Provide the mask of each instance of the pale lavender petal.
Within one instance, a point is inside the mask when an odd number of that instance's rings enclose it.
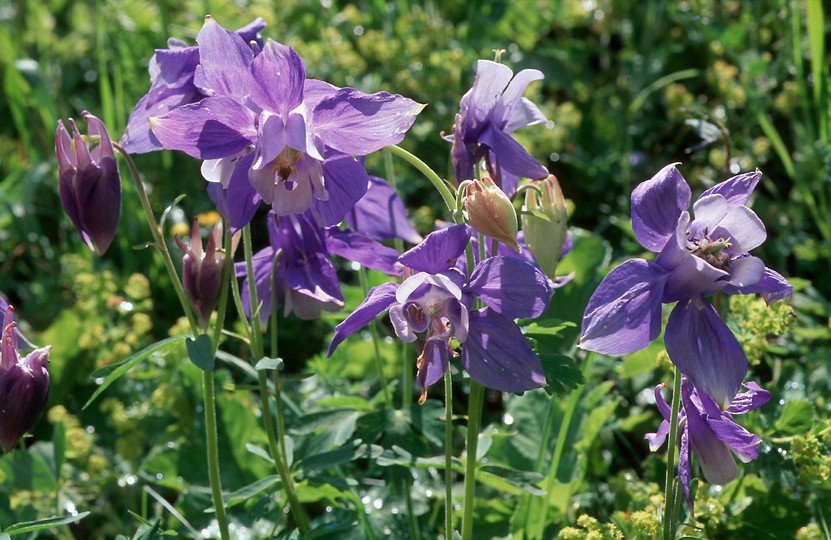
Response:
[[[736,414],[743,414],[759,408],[769,401],[771,396],[770,392],[764,389],[752,380],[742,385],[749,391],[737,394],[726,411],[727,413]]]
[[[515,140],[508,134],[500,130],[491,123],[480,135],[479,142],[489,148],[496,157],[496,161],[501,168],[514,175],[528,178],[533,180],[545,178],[549,174],[547,169],[527,152],[524,147]]]
[[[417,338],[416,333],[424,331],[429,323],[428,317],[424,317],[419,321],[412,321],[406,314],[405,309],[407,306],[399,304],[395,304],[389,308],[389,319],[397,337],[406,343],[413,343]]]
[[[249,153],[240,160],[232,173],[225,196],[226,217],[228,221],[230,229],[234,232],[241,229],[252,220],[262,200],[259,194],[249,180],[249,171],[254,158],[254,153]]]
[[[642,349],[659,336],[661,329],[661,299],[667,274],[661,267],[642,259],[631,259],[612,270],[603,280],[590,299],[583,318],[580,342],[580,348],[611,355],[623,355]]]
[[[272,168],[272,163],[284,149],[286,145],[286,137],[284,119],[277,115],[268,112],[264,112],[259,116],[257,130],[256,158],[253,164],[254,170],[269,169],[270,172]],[[272,170],[270,177],[275,176]]]
[[[668,420],[663,420],[660,424],[658,430],[654,433],[648,433],[643,437],[648,443],[651,452],[656,452],[664,443],[670,431],[670,426]]]
[[[457,300],[462,299],[462,292],[459,275],[451,272],[444,274],[429,274],[425,272],[421,272],[407,278],[399,287],[396,293],[396,299],[402,305],[411,301],[439,304],[439,301],[451,296]],[[433,295],[435,301],[428,297]]]
[[[690,381],[694,386],[713,398],[723,407],[727,407],[737,393],[747,371],[747,359],[741,346],[733,334],[712,306],[699,297],[687,301],[679,302],[670,314],[665,331],[665,346],[671,360]]]
[[[462,98],[463,104],[468,107],[466,122],[482,122],[495,105],[509,84],[513,76],[512,70],[506,65],[488,60],[480,59],[477,63],[475,80],[468,94]]]
[[[516,106],[512,110],[504,129],[505,133],[511,133],[523,127],[546,122],[547,119],[537,106],[527,98],[522,98]]]
[[[417,381],[420,386],[425,389],[441,379],[447,369],[449,361],[449,344],[446,340],[440,339],[431,339],[426,341],[421,354],[418,359]]]
[[[634,189],[631,196],[632,220],[633,230],[638,241],[646,248],[654,252],[659,252],[675,234],[680,214],[688,209],[691,197],[690,187],[677,169],[675,163],[665,167],[649,180],[643,182]]]
[[[207,16],[204,24],[197,37],[199,45],[200,64],[196,69],[194,77],[194,84],[209,95],[223,96],[241,98],[249,94],[254,82],[251,73],[251,65],[254,55],[249,45],[237,34],[222,27],[211,17]]]
[[[414,228],[407,217],[404,205],[397,193],[385,180],[369,175],[369,183],[367,192],[354,206],[351,212],[347,212],[345,218],[351,229],[365,234],[377,240],[383,240],[399,238],[414,244],[420,242],[422,238]]]
[[[722,220],[728,213],[729,206],[726,199],[719,195],[711,195],[700,197],[693,205],[693,210],[694,220],[691,227],[691,237],[696,238],[705,237],[705,229],[709,235],[715,239],[714,232],[717,227]]]
[[[399,253],[394,249],[386,246],[362,234],[349,231],[342,231],[332,227],[326,231],[326,243],[328,251],[333,254],[340,256],[370,268],[384,272],[390,275],[401,275],[402,268],[398,261]]]
[[[748,294],[761,293],[761,295],[768,305],[774,302],[785,298],[789,296],[793,293],[793,286],[788,282],[786,278],[769,268],[765,268],[761,279],[755,283],[747,286],[735,287],[729,286],[724,289],[728,294]]]
[[[147,153],[164,149],[162,145],[152,131],[150,127],[149,118],[161,116],[185,104],[196,102],[204,97],[194,86],[192,85],[182,89],[177,88],[173,89],[166,86],[160,86],[153,88],[139,100],[130,116],[120,143],[125,150],[131,154]]]
[[[366,155],[381,149],[386,146],[397,144],[402,141],[406,132],[425,106],[402,96],[381,92],[374,94],[366,94],[351,88],[340,89],[334,96],[323,99],[314,110],[313,114],[315,133],[330,147],[343,153],[353,155]]]
[[[726,198],[731,207],[746,204],[750,196],[761,178],[762,174],[758,169],[752,172],[742,173],[716,185],[702,193],[702,197],[714,194],[719,194]]]
[[[716,236],[721,232],[731,239],[731,244],[730,252],[737,254],[748,252],[762,244],[766,238],[766,231],[763,223],[753,211],[745,206],[737,206],[731,210],[719,224],[717,229],[713,232]]]
[[[511,130],[507,128],[509,121],[513,119],[516,125],[516,118],[512,118],[514,110],[522,108],[522,96],[525,92],[529,84],[535,81],[542,80],[544,77],[543,73],[535,69],[524,69],[515,75],[503,92],[500,98],[496,103],[491,114],[492,120],[498,124],[498,127],[509,133],[523,126],[513,125]],[[538,108],[535,113],[540,114]],[[543,116],[542,121],[546,121]]]
[[[484,308],[469,313],[469,333],[462,349],[462,362],[465,368],[473,379],[489,388],[505,392],[521,392],[545,386],[546,380],[541,363],[523,334],[514,322],[501,316],[489,308]]]
[[[435,231],[427,236],[422,242],[400,256],[399,262],[417,271],[435,274],[446,270],[454,265],[455,261],[464,251],[470,236],[467,226],[463,224],[459,224]]]
[[[324,225],[331,226],[339,224],[366,192],[368,184],[368,176],[363,165],[350,156],[336,154],[329,152],[322,164],[322,168],[327,196],[325,200],[316,199],[313,204],[316,214]]]
[[[331,355],[340,343],[349,336],[367,325],[381,313],[389,309],[395,302],[395,293],[399,284],[389,282],[371,289],[364,300],[346,319],[336,326],[333,338],[328,350],[327,357]]]
[[[313,79],[306,79],[304,86],[304,97],[303,102],[308,111],[313,111],[318,104],[324,99],[334,96],[340,88],[324,81]]]
[[[765,268],[764,263],[756,257],[750,256],[745,256],[730,261],[730,274],[728,283],[733,286],[739,288],[750,286],[756,283],[763,277]]]
[[[303,100],[303,93],[306,74],[304,62],[294,49],[285,45],[269,40],[266,44],[261,53],[254,58],[252,68],[253,77],[259,87],[252,94],[252,98],[261,108],[278,113],[285,121],[289,111],[299,106]]]
[[[511,257],[496,256],[483,261],[475,267],[465,290],[476,295],[496,312],[511,319],[539,317],[547,308],[552,292],[545,274],[538,268],[522,259]]]
[[[698,459],[705,477],[711,483],[722,485],[728,483],[736,478],[738,471],[735,461],[727,445],[718,439],[709,426],[704,415],[700,413],[689,397],[688,392],[684,391],[682,397],[687,416],[687,428],[690,438],[691,449]]]
[[[230,156],[240,152],[256,141],[255,117],[252,111],[232,98],[222,97],[204,98],[198,103],[185,105],[162,116],[149,119],[151,129],[164,148],[182,151],[193,157],[204,159],[214,159]]]

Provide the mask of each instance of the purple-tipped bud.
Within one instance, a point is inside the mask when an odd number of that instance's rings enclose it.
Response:
[[[49,347],[35,349],[22,359],[17,348],[16,325],[13,316],[13,309],[10,305],[3,319],[2,343],[0,343],[0,446],[7,452],[12,450],[24,434],[32,428],[47,403],[49,388],[49,375],[46,368],[49,361]]]
[[[501,242],[518,252],[519,248],[516,240],[518,228],[516,212],[509,198],[489,177],[481,180],[474,180],[467,188],[464,201],[464,205],[468,215],[468,221],[472,227],[481,233]]]
[[[55,137],[55,147],[59,169],[59,183],[61,202],[65,211],[90,248],[103,255],[111,244],[120,218],[121,202],[121,183],[110,137],[102,121],[85,110],[82,117],[88,124],[88,139],[86,143],[80,134],[73,119],[68,120],[73,134],[68,133],[62,122],[58,121]]]
[[[521,217],[525,241],[540,266],[549,278],[554,279],[556,267],[561,256],[567,233],[567,211],[564,197],[557,179],[554,175],[550,175],[545,179],[535,184],[541,190],[526,189],[525,203]]]
[[[194,306],[202,324],[206,324],[217,303],[221,287],[222,269],[225,258],[225,253],[217,248],[222,236],[222,223],[218,222],[211,231],[205,250],[203,250],[198,221],[194,220],[191,233],[191,244],[187,247],[176,235],[175,240],[185,254],[183,258],[183,283],[184,289]]]

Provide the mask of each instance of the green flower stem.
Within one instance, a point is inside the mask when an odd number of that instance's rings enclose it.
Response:
[[[468,419],[466,449],[467,454],[465,466],[464,499],[462,530],[462,540],[468,540],[472,539],[473,519],[473,513],[477,464],[477,451],[478,441],[484,397],[484,386],[472,379],[470,379],[470,397],[468,407]]]
[[[678,434],[678,416],[680,411],[681,393],[681,374],[679,370],[675,368],[670,421],[670,431],[668,439],[667,462],[667,466],[665,482],[665,500],[663,520],[663,536],[664,540],[673,540],[676,532],[675,514],[673,511],[675,508],[675,489],[674,485],[675,475],[675,460],[676,446]]]
[[[279,422],[275,430],[275,420],[272,418],[269,400],[268,383],[266,370],[257,370],[259,387],[262,401],[261,407],[269,445],[269,449],[288,500],[289,507],[298,529],[302,536],[307,535],[309,528],[308,519],[300,503],[286,458],[284,435],[284,426],[282,419],[281,385],[278,374],[278,370],[274,370],[274,390]],[[250,332],[252,353],[257,362],[264,357],[264,350],[259,315],[260,304],[256,301],[257,297],[253,266],[253,250],[250,230],[250,226],[246,225],[243,229],[243,243],[249,289],[250,306],[252,311],[250,321],[252,327]],[[244,321],[245,316],[241,309],[240,316]],[[237,307],[242,308],[241,297]]]
[[[455,201],[455,197],[446,183],[429,166],[416,156],[396,145],[386,147],[390,152],[403,159],[422,172],[438,191],[441,195],[448,209],[451,213],[455,213],[456,206]]]
[[[202,371],[203,395],[205,414],[205,429],[209,480],[216,517],[222,540],[230,540],[228,524],[222,493],[218,451],[218,443],[214,381],[212,372]],[[154,240],[154,247],[160,252],[178,298],[191,329],[192,337],[196,337],[201,331],[176,269],[153,211],[136,166],[129,154],[118,143],[113,143],[113,147],[121,153],[131,173]],[[218,338],[211,342],[215,352],[218,345]]]
[[[385,404],[392,406],[392,398],[389,392],[389,384],[384,371],[383,361],[379,344],[381,339],[374,321],[368,325],[372,339],[376,368],[378,372],[379,380],[384,398]],[[359,280],[364,297],[368,296],[369,292],[368,278],[366,268],[362,265],[358,272]]]
[[[452,538],[453,534],[453,525],[452,512],[453,508],[452,493],[452,481],[453,477],[452,466],[452,421],[453,417],[452,396],[452,378],[450,369],[447,369],[444,374],[446,410],[445,411],[445,538]]]

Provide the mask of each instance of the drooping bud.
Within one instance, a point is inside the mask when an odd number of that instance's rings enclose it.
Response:
[[[194,220],[191,232],[191,241],[190,246],[186,246],[177,235],[174,239],[185,254],[183,258],[183,288],[194,306],[202,324],[206,324],[217,303],[221,287],[222,269],[225,258],[225,253],[217,248],[222,239],[222,221],[216,223],[209,235],[206,248],[203,252],[202,243],[198,221]]]
[[[518,252],[519,248],[516,240],[518,228],[516,212],[509,198],[489,177],[481,180],[474,180],[467,188],[464,201],[464,205],[468,215],[468,221],[472,227],[481,233],[503,243]]]
[[[49,375],[46,367],[49,361],[49,347],[35,349],[23,358],[20,357],[15,329],[16,325],[12,314],[13,309],[10,305],[3,319],[2,342],[0,346],[0,444],[5,452],[11,451],[17,444],[22,436],[32,428],[47,403],[49,388]]]
[[[102,121],[85,110],[82,115],[89,127],[89,142],[85,143],[73,119],[68,120],[73,133],[71,137],[59,119],[55,135],[55,147],[59,171],[59,187],[62,206],[88,246],[103,255],[111,244],[120,218],[121,202],[121,182],[110,137]]]
[[[540,190],[526,189],[525,202],[521,217],[525,242],[543,270],[549,278],[554,278],[557,265],[566,239],[567,229],[567,211],[564,197],[557,179],[554,175],[550,175],[545,179],[535,184]]]

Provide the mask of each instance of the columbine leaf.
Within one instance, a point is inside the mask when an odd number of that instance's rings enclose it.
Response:
[[[211,337],[205,334],[201,334],[196,339],[188,338],[185,343],[189,358],[193,364],[203,371],[212,372],[215,366],[215,356],[212,350],[212,342]]]

